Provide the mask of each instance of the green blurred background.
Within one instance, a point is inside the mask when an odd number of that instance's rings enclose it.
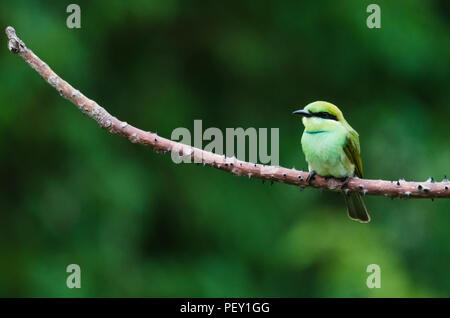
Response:
[[[267,184],[191,164],[174,165],[170,158],[106,132],[60,96],[18,57],[8,51],[6,38],[2,30],[0,60],[0,296],[63,297],[167,297],[171,296],[192,297],[417,297],[450,296],[450,200],[392,200],[381,197],[365,198],[372,220],[367,226],[348,219],[342,195],[280,184]],[[307,168],[300,148],[301,122],[290,113],[314,100],[327,100],[338,105],[359,134],[366,178],[424,180],[433,175],[439,181],[450,172],[449,124],[450,78],[449,1],[375,1],[381,8],[381,29],[366,28],[367,6],[374,1],[184,1],[180,0],[142,1],[76,1],[81,7],[81,29],[66,28],[66,7],[72,1],[1,1],[0,6],[0,28],[12,25],[27,45],[62,77],[120,119],[169,138],[174,127],[193,128],[194,119],[203,119],[203,127],[272,127],[280,129],[280,165],[288,167]],[[66,288],[66,266],[73,263],[81,265],[82,289]],[[374,263],[381,266],[381,289],[366,288],[367,266]]]

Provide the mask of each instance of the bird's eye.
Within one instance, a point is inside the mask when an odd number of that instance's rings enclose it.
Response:
[[[324,119],[328,119],[335,120],[337,121],[337,117],[327,112],[317,112],[319,113],[314,113],[314,116],[319,117]]]

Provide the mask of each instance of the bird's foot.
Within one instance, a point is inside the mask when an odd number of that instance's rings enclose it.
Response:
[[[341,189],[343,189],[347,187],[350,179],[351,179],[350,177],[347,177],[340,179],[344,181],[343,182],[341,186]]]
[[[316,171],[312,170],[311,170],[308,175],[306,181],[306,183],[310,184],[312,180],[313,180],[315,175],[317,174]]]

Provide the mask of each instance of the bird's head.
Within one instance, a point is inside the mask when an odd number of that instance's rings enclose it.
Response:
[[[348,125],[344,118],[342,113],[338,107],[330,103],[322,101],[317,101],[309,104],[302,109],[293,112],[293,114],[299,115],[303,116],[302,121],[305,127],[305,131],[316,131],[331,130],[339,126],[341,127]]]

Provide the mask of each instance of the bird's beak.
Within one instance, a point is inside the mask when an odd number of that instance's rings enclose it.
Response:
[[[312,115],[310,111],[309,110],[305,110],[301,109],[302,110],[297,110],[292,113],[292,114],[297,115],[299,115],[307,117],[311,117]]]

